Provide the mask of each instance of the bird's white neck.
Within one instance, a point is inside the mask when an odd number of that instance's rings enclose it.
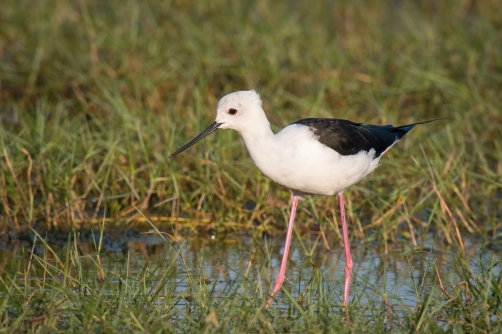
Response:
[[[243,139],[248,150],[254,162],[258,165],[259,155],[266,154],[266,148],[273,144],[275,140],[274,134],[271,129],[270,124],[263,112],[253,122],[251,122],[246,126],[242,128],[237,130]]]
[[[259,126],[250,126],[245,129],[238,131],[243,139],[245,143],[248,148],[259,146],[260,144],[268,142],[273,141],[274,137],[274,134],[271,129],[270,124],[267,119],[265,122],[260,122]]]

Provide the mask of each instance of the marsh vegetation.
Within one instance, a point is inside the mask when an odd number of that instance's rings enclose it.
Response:
[[[502,166],[502,8],[497,0],[469,1],[283,1],[141,1],[6,1],[0,11],[0,209],[1,327],[3,331],[184,332],[371,332],[501,332]],[[166,156],[213,122],[217,100],[224,94],[241,89],[257,89],[274,131],[304,117],[335,117],[377,124],[401,124],[447,116],[448,121],[419,127],[384,156],[377,170],[346,193],[347,217],[357,259],[365,264],[356,271],[355,294],[347,312],[342,311],[341,299],[343,263],[336,198],[312,197],[298,205],[293,262],[275,308],[264,309],[280,253],[288,210],[289,192],[263,177],[254,166],[239,136],[231,131],[219,131],[173,161]]]

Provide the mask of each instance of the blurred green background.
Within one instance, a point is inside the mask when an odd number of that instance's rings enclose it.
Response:
[[[423,233],[439,227],[450,234],[452,218],[470,233],[493,231],[499,226],[502,180],[502,110],[502,7],[497,0],[469,1],[231,1],[4,1],[0,13],[0,219],[5,228],[21,229],[37,221],[50,228],[69,228],[73,222],[99,216],[104,210],[113,217],[123,217],[140,210],[176,218],[182,216],[193,222],[205,217],[215,222],[233,222],[250,226],[254,219],[262,226],[276,225],[283,228],[289,193],[266,179],[256,170],[236,132],[220,131],[170,161],[167,156],[210,124],[214,120],[216,103],[222,96],[235,90],[254,89],[260,94],[274,131],[298,119],[309,117],[335,117],[367,123],[399,125],[444,116],[449,119],[417,128],[382,159],[382,166],[348,192],[349,218],[361,226],[385,215],[391,235],[410,222],[421,222]],[[336,205],[332,198],[304,201],[298,221],[300,225],[334,219]],[[358,227],[355,237],[364,238],[368,234]]]

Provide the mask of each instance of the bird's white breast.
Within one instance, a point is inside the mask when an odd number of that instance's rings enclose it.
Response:
[[[249,140],[243,135],[247,147],[253,160],[260,171],[270,179],[294,191],[309,194],[332,195],[343,191],[360,180],[377,167],[379,158],[373,159],[374,151],[367,152],[362,151],[354,155],[343,156],[318,141],[313,132],[307,126],[296,124],[288,126],[278,133],[269,137],[260,137]]]

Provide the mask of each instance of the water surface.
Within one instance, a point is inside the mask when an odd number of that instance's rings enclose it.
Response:
[[[280,234],[273,237],[256,238],[249,235],[191,235],[174,240],[167,235],[130,233],[117,237],[107,233],[101,245],[100,259],[105,275],[118,284],[126,278],[134,279],[140,271],[149,270],[155,271],[170,270],[173,293],[181,295],[179,307],[190,301],[190,291],[205,289],[211,294],[213,299],[224,298],[230,290],[239,290],[243,284],[256,288],[265,299],[278,271],[282,257],[284,235]],[[429,293],[433,286],[438,287],[438,276],[446,289],[460,283],[463,276],[458,274],[462,263],[473,271],[474,278],[481,265],[493,266],[494,276],[500,275],[501,252],[488,250],[480,240],[465,239],[466,257],[459,256],[458,247],[434,243],[432,237],[420,247],[415,247],[407,241],[387,245],[354,243],[351,248],[354,264],[354,277],[351,290],[351,300],[362,306],[369,303],[384,304],[399,312],[411,313],[423,295]],[[336,235],[329,235],[326,243],[316,234],[311,233],[301,237],[295,236],[292,243],[284,287],[295,299],[306,293],[312,293],[314,300],[319,297],[320,283],[324,294],[329,293],[333,307],[340,307],[343,296],[345,254]],[[32,260],[31,251],[39,257],[49,259],[53,257],[39,240],[34,244],[24,243],[10,247],[4,246],[0,253],[0,267],[4,273],[17,274],[18,286],[36,289],[35,280],[63,279],[63,275],[55,278],[48,276],[40,262]],[[102,279],[96,264],[96,249],[99,244],[99,234],[82,234],[72,241],[73,234],[69,237],[49,244],[61,260],[70,252],[79,252],[84,274],[91,280]],[[286,307],[288,298],[282,290],[276,297],[282,307]],[[24,279],[28,266],[30,271],[29,280]],[[149,283],[153,286],[157,283],[153,281]],[[72,263],[76,270],[78,264]]]

